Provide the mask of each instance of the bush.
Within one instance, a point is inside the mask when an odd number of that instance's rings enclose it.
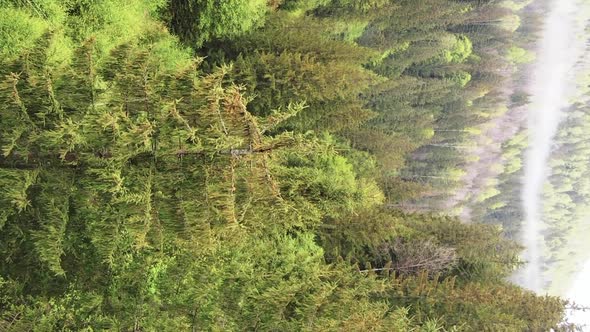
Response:
[[[8,8],[0,8],[0,57],[4,60],[13,58],[26,48],[32,46],[33,42],[43,34],[47,28],[46,23],[39,19],[31,16],[21,10],[6,7]]]
[[[224,1],[204,0],[172,0],[163,16],[168,23],[172,32],[179,36],[182,41],[194,47],[200,47],[206,42],[216,39],[220,39],[238,36],[258,26],[262,23],[268,9],[266,0],[228,0]]]

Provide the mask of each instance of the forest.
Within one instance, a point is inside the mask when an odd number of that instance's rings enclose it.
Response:
[[[546,203],[543,213],[546,217],[545,238],[544,248],[546,257],[545,264],[549,274],[545,279],[553,280],[551,287],[557,291],[564,287],[571,275],[568,274],[572,267],[588,258],[589,248],[584,234],[588,234],[588,227],[584,222],[590,207],[588,200],[590,196],[590,170],[582,153],[589,151],[588,140],[588,122],[590,118],[590,87],[589,83],[590,65],[587,59],[590,52],[590,44],[585,49],[580,56],[576,66],[575,83],[578,89],[576,94],[571,97],[572,102],[558,131],[550,160],[551,173],[545,184],[543,193]],[[582,250],[571,250],[574,246]]]
[[[541,296],[506,281],[520,264],[520,246],[512,240],[510,218],[518,219],[500,193],[511,190],[510,175],[519,173],[523,135],[504,141],[504,179],[486,185],[474,199],[477,203],[496,199],[497,212],[472,211],[473,222],[462,222],[452,201],[470,160],[461,152],[481,136],[481,126],[527,99],[521,91],[505,92],[504,84],[515,80],[516,69],[535,57],[526,48],[535,21],[524,10],[531,0],[0,0],[0,331],[549,331],[573,331],[564,318],[569,302],[554,296]],[[567,149],[585,149],[581,128],[561,134]],[[569,172],[572,159],[553,174],[588,184],[586,175]],[[503,213],[501,220],[492,222],[493,214]]]

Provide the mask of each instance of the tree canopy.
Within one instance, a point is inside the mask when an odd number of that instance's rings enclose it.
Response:
[[[8,1],[0,3],[0,87],[0,331],[514,331],[560,329],[566,302],[558,297],[539,296],[510,284],[505,278],[518,264],[518,246],[493,225],[463,224],[455,217],[411,207],[417,200],[441,196],[457,187],[462,159],[455,150],[497,101],[493,97],[503,77],[493,76],[490,67],[524,57],[502,27],[481,26],[487,10],[505,21],[518,11],[501,9],[493,2],[437,0],[419,1],[357,0],[193,1]],[[480,40],[497,37],[505,52],[490,52]]]

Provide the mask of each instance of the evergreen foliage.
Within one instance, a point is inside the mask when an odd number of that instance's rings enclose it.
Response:
[[[228,0],[224,1],[202,0],[192,0],[188,1],[178,0],[171,0],[167,5],[163,15],[169,26],[172,32],[178,35],[182,41],[196,47],[200,47],[204,43],[214,39],[218,39],[235,37],[248,31],[260,25],[264,20],[267,9],[267,5],[265,0]]]
[[[502,79],[490,74],[494,65],[510,63],[519,52],[504,38],[500,54],[486,52],[485,40],[504,37],[512,32],[480,24],[486,10],[508,22],[513,11],[500,10],[493,2],[436,0],[414,1],[361,0],[209,1],[1,1],[0,31],[0,63],[0,330],[5,331],[492,331],[546,330],[560,326],[566,302],[559,298],[538,296],[510,284],[504,279],[517,264],[518,245],[504,238],[498,227],[461,223],[455,218],[405,208],[405,203],[452,188],[460,176],[460,157],[449,148],[467,138],[459,133],[485,120],[483,114],[495,105],[494,92]],[[205,57],[191,57],[186,45]],[[449,180],[426,183],[425,176]]]

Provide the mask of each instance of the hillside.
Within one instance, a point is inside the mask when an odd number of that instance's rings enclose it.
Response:
[[[454,204],[444,205],[464,187],[468,160],[464,151],[487,134],[480,129],[501,116],[521,95],[505,91],[520,65],[531,60],[519,28],[527,1],[461,0],[172,0],[168,1],[0,0],[0,331],[520,331],[573,330],[562,323],[567,302],[557,297],[535,295],[506,281],[520,263],[518,246],[495,223],[461,222]],[[480,202],[491,197],[480,185]]]

